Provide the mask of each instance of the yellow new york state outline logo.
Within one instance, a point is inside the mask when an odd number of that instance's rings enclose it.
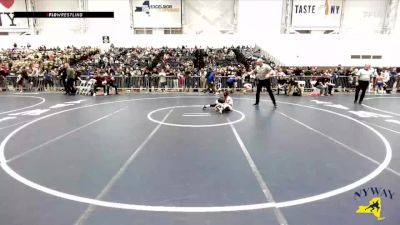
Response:
[[[385,217],[381,217],[382,211],[382,197],[384,197],[392,200],[395,193],[388,189],[375,187],[371,187],[367,188],[364,188],[354,193],[354,199],[360,198],[367,197],[371,194],[373,196],[368,205],[360,205],[356,211],[356,214],[371,214],[376,217],[376,219],[380,221],[385,219]]]
[[[373,214],[377,219],[378,220],[382,220],[386,218],[382,217],[381,218],[382,205],[382,201],[380,197],[375,197],[377,198],[372,198],[369,203],[369,205],[365,206],[364,205],[360,206],[356,212],[358,214]]]

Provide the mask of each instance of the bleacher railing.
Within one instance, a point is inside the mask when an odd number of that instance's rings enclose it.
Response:
[[[198,76],[186,77],[168,76],[164,78],[148,76],[114,76],[117,87],[122,90],[141,91],[171,91],[169,92],[180,91],[191,92],[202,91],[208,88],[208,83],[206,79]],[[64,87],[64,82],[58,78],[46,79],[43,77],[30,77],[29,80],[25,80],[23,87],[25,91],[61,91]],[[335,89],[341,91],[352,90],[356,87],[352,78],[348,76],[340,76],[331,79],[331,83],[335,83]],[[8,76],[0,78],[0,89],[12,91],[18,88],[16,76]],[[229,77],[227,76],[216,76],[214,84],[216,90],[221,89],[227,89],[228,85],[227,81]],[[313,89],[312,81],[318,77],[312,76],[297,76],[296,80],[305,81],[305,91],[312,91]],[[250,83],[254,86],[256,85],[256,81],[250,80],[248,76],[239,80],[234,84],[234,88],[238,91],[243,90],[245,83]],[[387,88],[391,90],[397,79],[397,85],[400,85],[400,77],[391,77],[387,83]],[[278,87],[278,78],[274,77],[271,81],[272,88],[275,89]],[[88,76],[81,76],[81,79],[86,80]],[[79,81],[77,81],[75,85],[79,85]]]

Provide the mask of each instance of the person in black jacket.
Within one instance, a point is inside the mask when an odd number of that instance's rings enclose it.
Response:
[[[23,88],[24,88],[25,81],[28,81],[29,79],[27,68],[23,68],[20,75],[18,75],[17,82],[18,87],[20,88],[20,92],[23,92]]]
[[[60,69],[58,74],[60,78],[60,85],[64,87],[64,91],[67,92],[64,94],[68,94],[67,91],[68,87],[67,89],[67,84],[66,80],[67,78],[67,74],[65,66],[62,66]]]
[[[66,91],[66,94],[70,95],[74,95],[76,91],[74,87],[74,85],[76,78],[75,70],[68,65],[70,64],[67,64],[65,65],[67,77]]]

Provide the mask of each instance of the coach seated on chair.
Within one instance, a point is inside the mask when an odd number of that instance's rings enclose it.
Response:
[[[106,83],[105,78],[100,71],[97,72],[99,73],[92,78],[96,80],[96,81],[93,87],[92,95],[95,96],[96,96],[97,88],[102,87],[103,87],[103,90],[105,94],[106,92]]]
[[[279,95],[280,90],[283,89],[285,93],[286,96],[287,94],[287,92],[288,82],[286,74],[283,72],[282,68],[278,67],[277,68],[277,75],[278,77],[277,84],[278,82],[277,93]]]
[[[328,86],[327,86],[325,77],[321,77],[323,76],[316,78],[316,82],[315,87],[320,90],[320,95],[322,96],[324,92],[324,95],[328,95]]]
[[[288,84],[288,90],[287,95],[289,96],[293,88],[294,87],[298,94],[298,96],[302,96],[301,89],[299,83],[298,84],[296,76],[293,75],[289,77],[287,82]]]
[[[330,76],[326,76],[324,77],[325,83],[325,84],[327,87],[327,93],[328,95],[332,95],[332,91],[335,86],[335,84],[331,82],[331,78]]]
[[[113,87],[115,90],[115,94],[118,95],[118,91],[117,86],[115,80],[115,79],[110,73],[109,75],[105,74],[105,85],[106,91],[105,95],[109,95],[109,91],[110,87]],[[103,82],[104,84],[104,81]]]

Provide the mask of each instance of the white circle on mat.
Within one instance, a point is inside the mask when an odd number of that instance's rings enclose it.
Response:
[[[393,112],[386,110],[381,109],[370,106],[365,104],[365,101],[362,105],[370,109],[381,112],[386,113],[391,115],[400,116],[400,114],[398,113]],[[379,99],[396,99],[400,98],[400,97],[373,97],[369,98],[365,98],[364,101],[366,100]]]
[[[232,112],[240,113],[241,117],[240,118],[234,121],[227,122],[223,123],[213,124],[180,124],[163,122],[152,117],[153,114],[164,110],[180,108],[199,108],[204,106],[202,105],[193,105],[189,106],[175,106],[162,108],[151,111],[147,116],[148,119],[153,122],[164,125],[168,126],[183,127],[197,128],[212,127],[224,126],[234,124],[243,121],[245,118],[245,114],[237,110],[232,110]]]
[[[0,97],[4,97],[13,98],[11,97],[18,98],[31,98],[38,99],[42,100],[38,103],[28,106],[20,108],[7,111],[1,112],[0,111],[0,115],[14,112],[19,111],[26,109],[32,108],[38,106],[42,104],[46,101],[45,98],[41,97],[33,96],[15,95],[3,95],[5,96],[0,96]]]
[[[255,210],[270,208],[280,208],[301,205],[329,198],[346,192],[354,189],[370,181],[376,177],[387,168],[392,158],[392,150],[390,144],[384,136],[372,127],[360,121],[349,116],[332,111],[315,107],[287,102],[277,102],[279,103],[313,109],[333,114],[350,120],[365,127],[370,130],[380,138],[385,147],[385,158],[375,170],[363,177],[347,185],[322,193],[307,197],[281,202],[268,202],[252,204],[242,205],[214,206],[206,206],[194,207],[146,205],[130,204],[106,201],[74,195],[59,191],[36,183],[24,177],[15,171],[9,166],[5,157],[5,147],[8,141],[17,133],[30,125],[39,121],[62,113],[95,106],[136,101],[154,100],[161,99],[175,99],[181,97],[157,97],[153,98],[145,98],[124,100],[87,105],[60,111],[40,117],[19,127],[10,133],[0,144],[0,164],[3,170],[14,179],[32,188],[47,194],[65,199],[88,204],[105,207],[140,211],[163,212],[205,213],[210,212],[229,212]],[[234,98],[244,100],[255,100],[248,98]]]

